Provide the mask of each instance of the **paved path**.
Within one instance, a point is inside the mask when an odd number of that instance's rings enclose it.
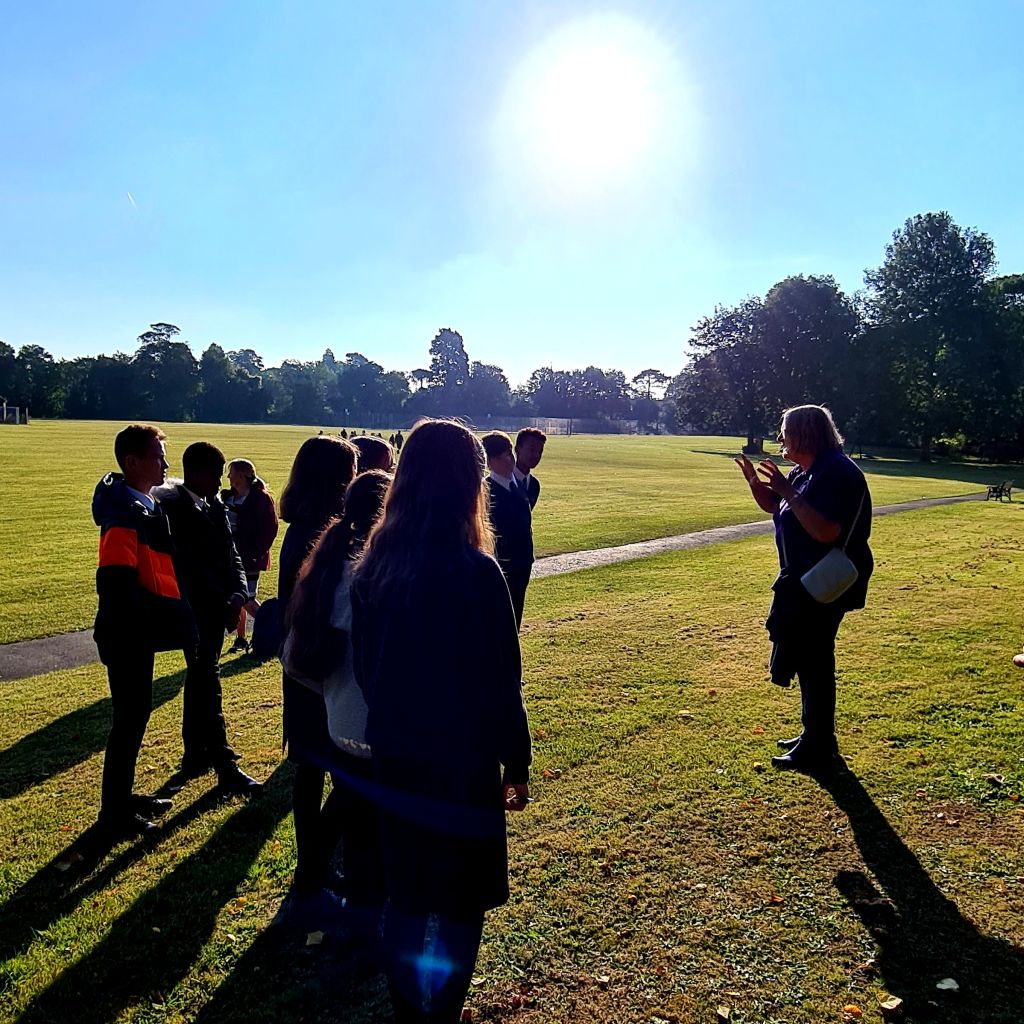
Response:
[[[533,566],[532,578],[536,579],[648,557],[672,551],[691,549],[773,532],[773,524],[769,518],[758,521],[613,547],[595,549],[540,558]],[[0,645],[0,681],[10,681],[57,670],[77,667],[93,663],[98,659],[91,629],[51,637]],[[874,508],[875,517],[922,508],[984,499],[984,493],[917,500]]]

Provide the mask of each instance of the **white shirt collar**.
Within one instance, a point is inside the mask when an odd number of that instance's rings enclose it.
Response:
[[[491,470],[488,477],[499,484],[507,490],[511,490],[511,485],[512,477],[504,477]]]
[[[522,483],[527,480],[529,476],[529,472],[525,473],[519,470],[518,466],[514,466],[514,475],[517,483]]]
[[[205,499],[184,485],[181,485],[192,498],[197,507],[206,510],[209,506],[209,502]]]
[[[131,487],[126,484],[128,491],[142,504],[150,511],[155,511],[155,500],[148,494]]]

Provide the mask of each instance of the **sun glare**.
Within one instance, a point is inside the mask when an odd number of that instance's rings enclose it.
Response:
[[[562,198],[592,199],[636,182],[675,156],[678,141],[690,125],[678,64],[670,47],[652,31],[625,17],[605,15],[571,23],[546,39],[524,59],[511,78],[496,120],[497,149],[504,170],[517,176],[526,175],[537,186]]]

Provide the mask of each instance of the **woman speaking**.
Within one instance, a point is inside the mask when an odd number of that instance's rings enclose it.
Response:
[[[863,607],[874,561],[868,544],[872,512],[871,497],[862,471],[842,451],[843,440],[827,407],[806,404],[784,411],[779,439],[783,457],[797,465],[787,476],[769,459],[756,468],[744,455],[736,460],[759,507],[773,516],[781,569],[772,587],[773,600],[766,624],[772,643],[770,666],[772,682],[787,687],[795,675],[799,679],[803,728],[799,736],[778,741],[785,753],[772,759],[774,767],[812,772],[828,767],[838,755],[835,727],[836,688],[835,667],[835,639],[845,612]]]

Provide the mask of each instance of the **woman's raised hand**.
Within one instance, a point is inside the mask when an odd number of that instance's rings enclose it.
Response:
[[[759,482],[757,477],[755,468],[751,461],[744,455],[742,455],[734,459],[734,461],[741,471],[748,484]]]
[[[795,489],[777,465],[771,459],[765,459],[759,465],[758,470],[764,477],[764,484],[775,494],[784,500],[792,500],[796,493]]]

